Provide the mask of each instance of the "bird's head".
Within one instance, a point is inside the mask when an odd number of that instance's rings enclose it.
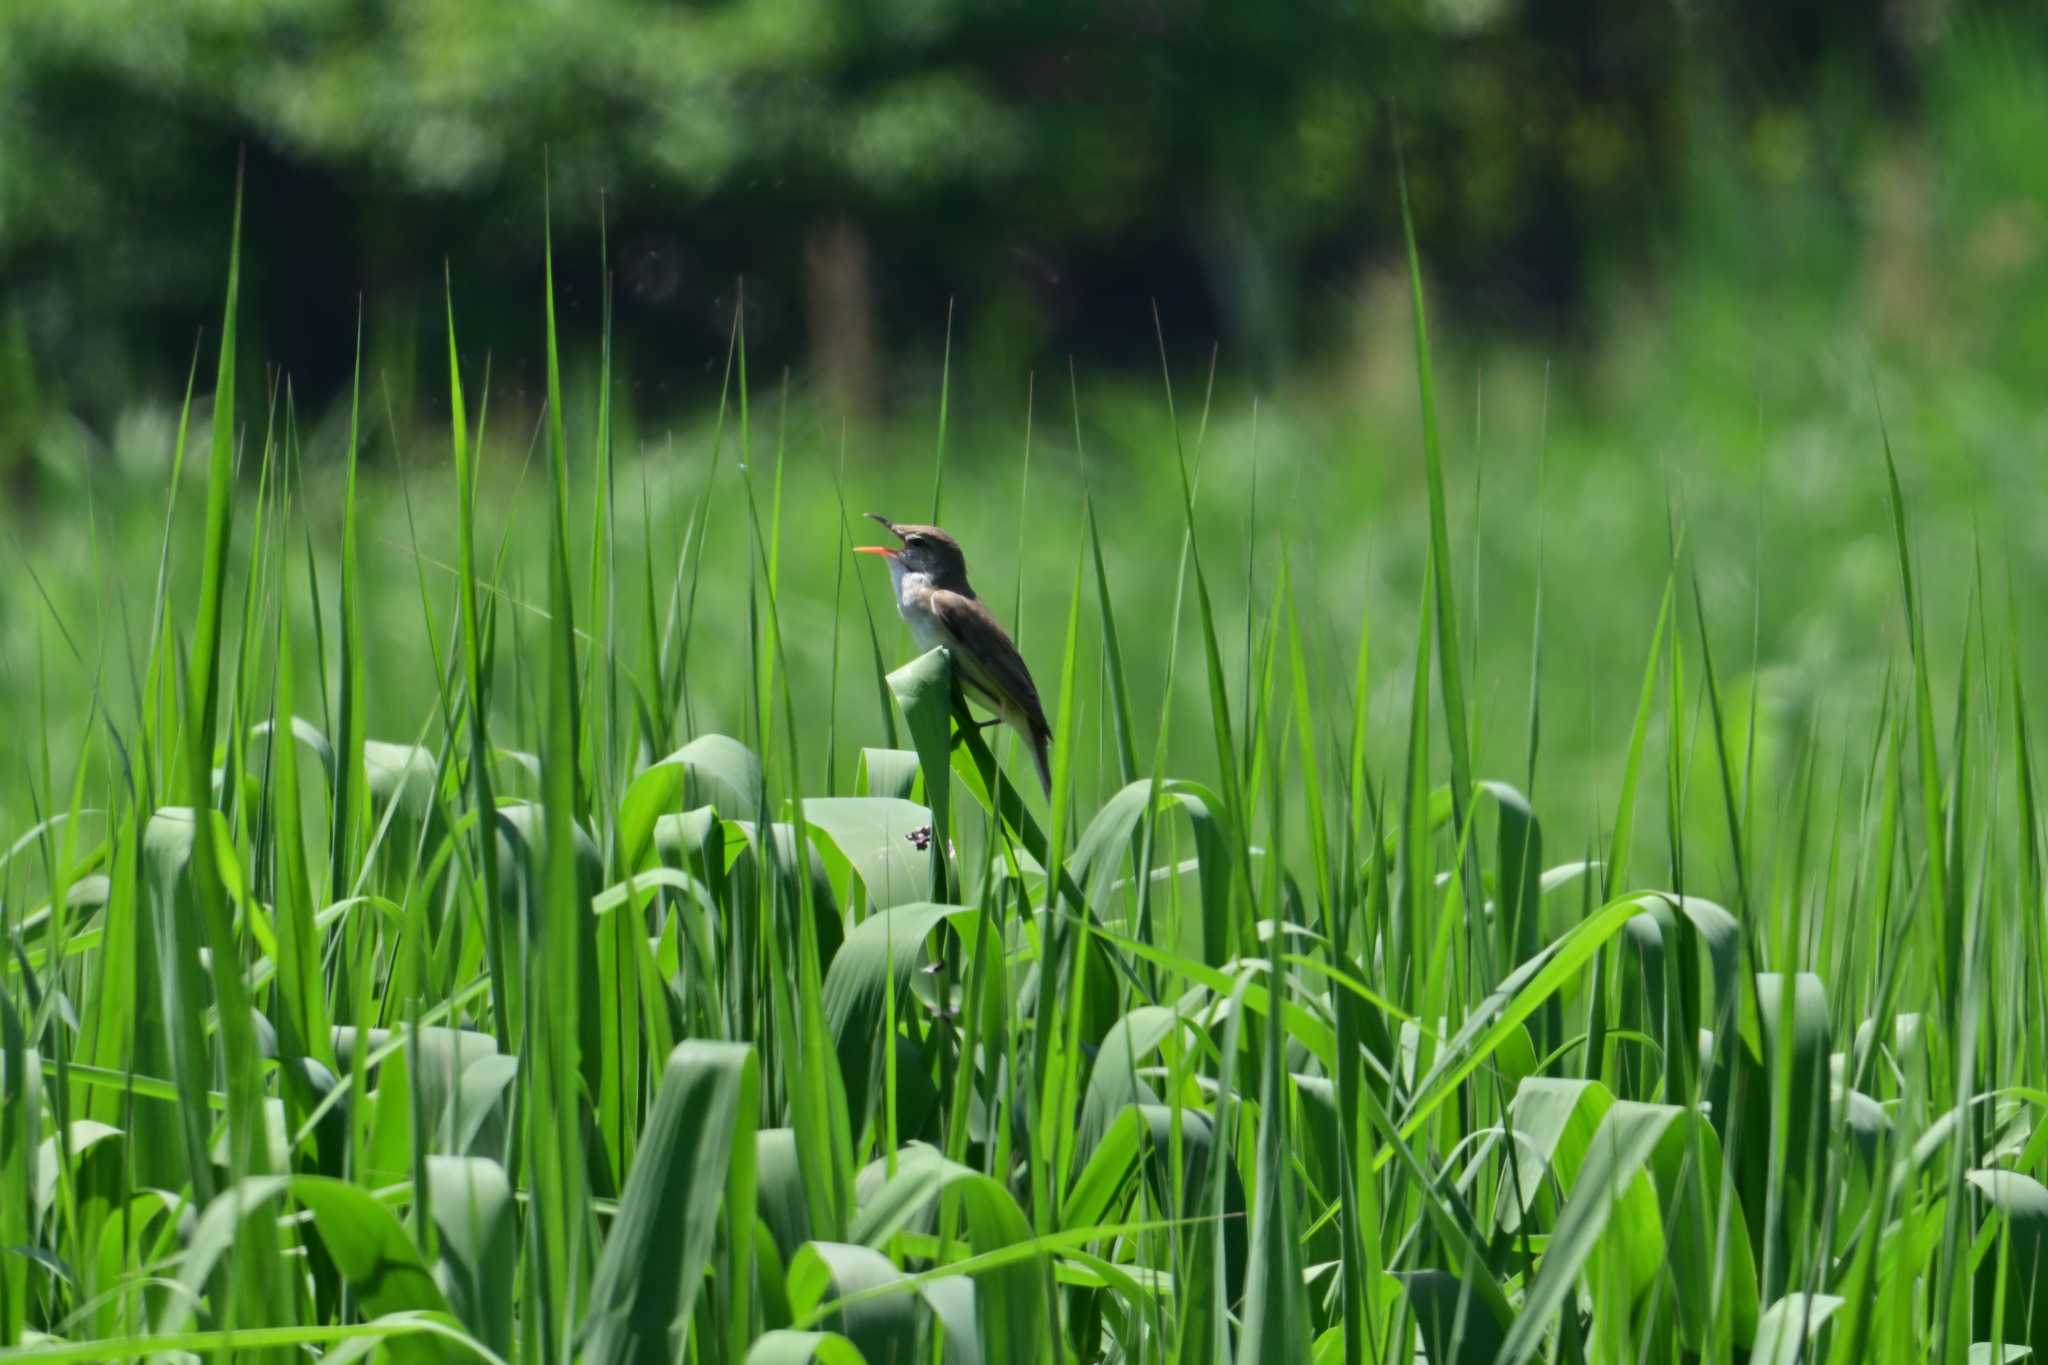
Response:
[[[889,530],[901,543],[900,547],[886,546],[855,546],[857,553],[875,554],[891,561],[892,569],[927,576],[939,585],[964,584],[966,579],[966,564],[961,547],[951,535],[937,526],[895,522],[878,514],[868,513],[868,517]]]

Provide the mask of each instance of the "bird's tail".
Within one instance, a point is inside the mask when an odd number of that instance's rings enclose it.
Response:
[[[1052,794],[1052,781],[1049,760],[1049,746],[1051,737],[1049,727],[1042,729],[1035,727],[1031,730],[1030,739],[1032,754],[1045,795],[1050,802]]]

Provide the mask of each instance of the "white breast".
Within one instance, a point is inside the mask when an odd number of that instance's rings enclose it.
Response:
[[[899,558],[891,558],[888,564],[897,597],[899,613],[910,627],[919,649],[926,651],[947,644],[949,640],[934,614],[925,605],[932,586],[929,575],[908,571]]]

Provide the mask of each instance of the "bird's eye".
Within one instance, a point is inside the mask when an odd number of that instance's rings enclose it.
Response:
[[[905,542],[907,546],[921,548],[928,544],[924,537],[917,535],[907,536]]]

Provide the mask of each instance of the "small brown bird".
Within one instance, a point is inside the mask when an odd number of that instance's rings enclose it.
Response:
[[[886,558],[901,614],[921,649],[946,647],[967,697],[995,713],[996,722],[1006,723],[1027,739],[1045,792],[1050,797],[1051,785],[1048,751],[1051,732],[1030,673],[1013,641],[970,587],[962,548],[952,536],[937,526],[897,523],[872,512],[868,516],[902,540],[902,547],[856,546],[856,551]]]

